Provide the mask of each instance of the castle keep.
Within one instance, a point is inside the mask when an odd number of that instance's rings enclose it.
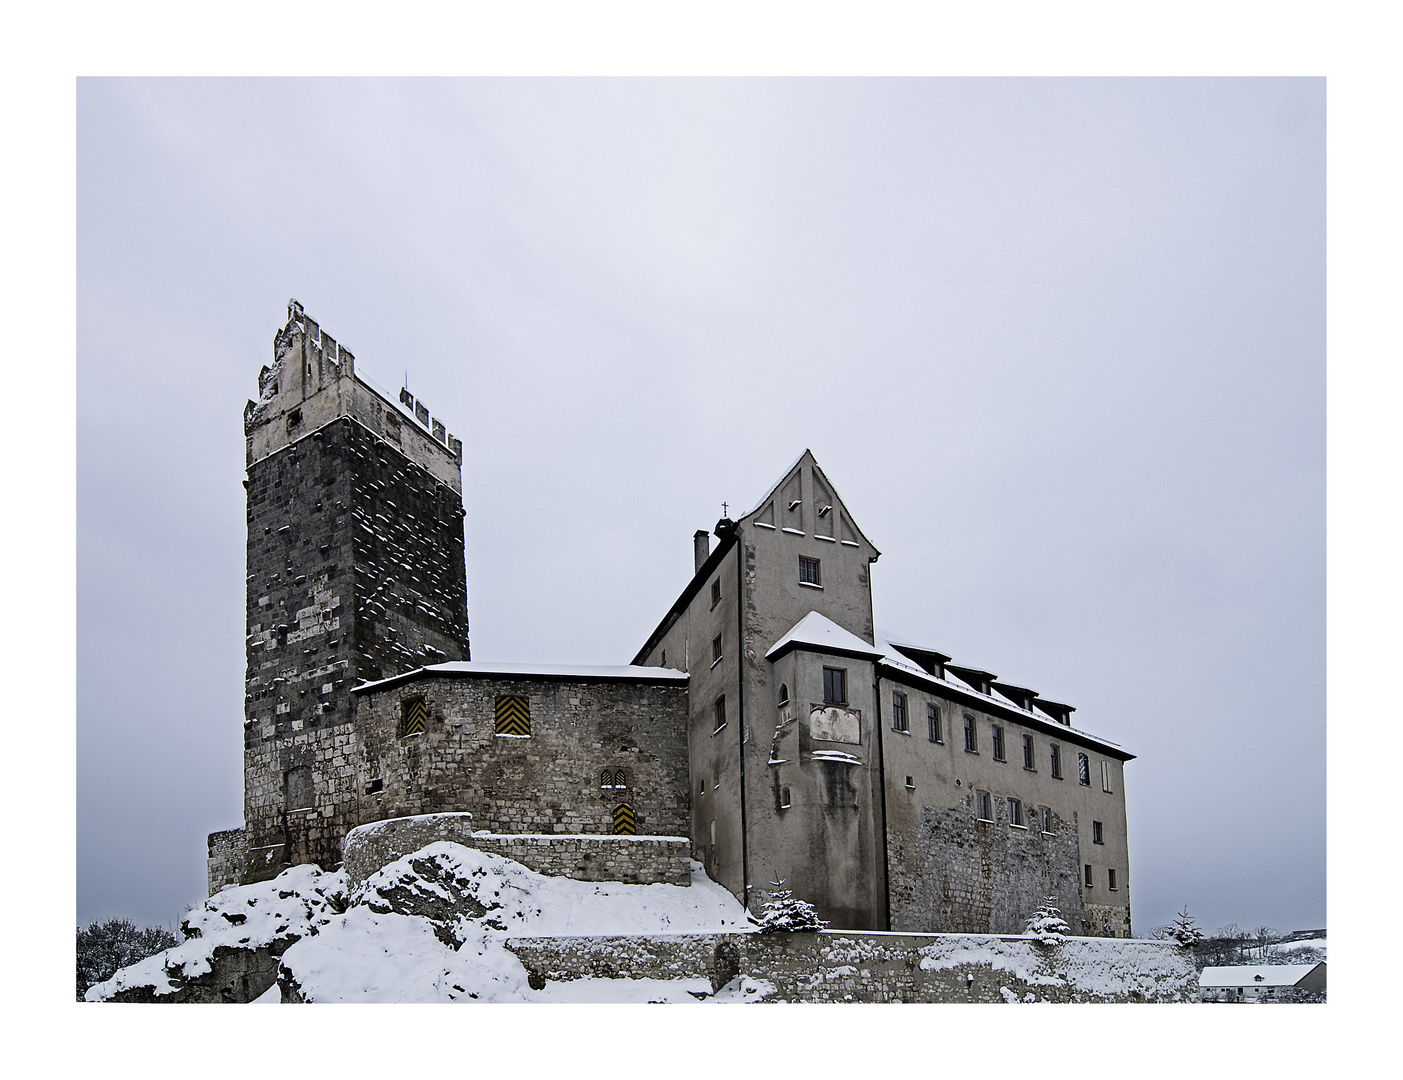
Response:
[[[978,668],[958,666],[936,649],[876,632],[869,577],[879,556],[812,455],[806,451],[749,513],[693,535],[694,575],[630,663],[613,667],[483,664],[469,658],[459,440],[406,391],[394,402],[355,375],[354,360],[293,302],[245,417],[248,474],[247,661],[244,828],[210,836],[210,887],[271,877],[292,863],[340,864],[352,828],[413,817],[416,838],[440,814],[454,832],[597,881],[607,845],[630,837],[629,874],[685,880],[683,837],[710,875],[755,911],[782,882],[838,928],[917,932],[1016,933],[1044,896],[1054,895],[1076,934],[1131,936],[1123,767],[1132,754],[1071,724],[1072,708]]]

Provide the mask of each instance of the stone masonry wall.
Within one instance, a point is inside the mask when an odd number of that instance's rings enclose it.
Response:
[[[1028,938],[985,935],[910,935],[828,931],[820,933],[665,935],[619,938],[513,938],[507,945],[527,969],[533,986],[582,978],[708,978],[714,990],[739,976],[770,985],[762,1000],[780,1002],[911,1002],[915,1003],[1088,1002],[1184,1002],[1197,1000],[1197,977],[1189,954],[1170,942],[1071,938],[1056,946],[1044,946]]]
[[[237,885],[243,880],[247,853],[245,832],[242,828],[209,834],[207,842],[208,857],[207,862],[207,878],[208,894],[213,895],[226,885]]]
[[[466,601],[460,496],[354,421],[341,417],[248,468],[247,683],[245,713],[245,824],[250,852],[249,881],[272,875],[290,863],[314,862],[329,868],[340,861],[340,839],[359,822],[359,770],[354,752],[350,687],[359,681],[467,655]]]
[[[429,673],[388,687],[358,691],[357,731],[360,743],[360,823],[451,811],[470,812],[477,827],[494,833],[612,834],[615,808],[624,803],[634,810],[637,834],[687,836],[690,813],[687,764],[687,687],[683,681],[617,681]],[[496,735],[496,701],[501,694],[528,698],[530,736]],[[403,734],[405,708],[416,699],[424,700],[427,719],[423,734]]]
[[[1075,932],[1084,930],[1077,823],[1053,815],[1050,835],[1041,832],[1033,815],[1028,828],[1010,826],[1006,799],[991,799],[994,821],[977,821],[971,794],[953,808],[923,807],[917,836],[891,836],[889,853],[893,929],[935,926],[948,933],[1021,933],[1027,919],[1046,897],[1054,896],[1063,916]]]
[[[690,841],[685,837],[520,834],[507,835],[473,831],[470,814],[440,814],[387,820],[359,827],[346,836],[344,866],[349,884],[356,885],[392,861],[436,841],[449,841],[511,859],[538,873],[587,881],[615,881],[632,884],[690,885]]]

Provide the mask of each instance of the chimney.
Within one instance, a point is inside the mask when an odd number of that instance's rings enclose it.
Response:
[[[697,530],[694,534],[694,573],[700,570],[709,556],[709,533],[705,530]]]

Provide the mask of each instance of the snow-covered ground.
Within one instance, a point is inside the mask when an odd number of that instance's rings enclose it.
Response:
[[[252,949],[295,938],[281,955],[282,971],[305,1000],[321,1002],[547,1001],[634,1001],[758,1000],[769,988],[742,979],[713,996],[707,980],[588,979],[548,984],[540,991],[530,989],[526,969],[504,945],[507,937],[594,936],[753,931],[741,905],[693,862],[691,887],[583,882],[538,874],[509,859],[442,841],[391,863],[349,893],[344,875],[306,866],[293,867],[269,882],[223,889],[185,920],[196,937],[121,971],[88,991],[88,1000],[103,1000],[124,989],[151,986],[156,996],[176,993],[183,981],[209,972],[214,951],[221,946]],[[263,1004],[281,1000],[276,985],[257,1000]]]

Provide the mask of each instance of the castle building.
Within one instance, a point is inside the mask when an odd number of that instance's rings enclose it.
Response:
[[[809,451],[804,453],[749,513],[693,535],[694,575],[630,664],[610,667],[485,664],[469,658],[462,531],[461,444],[405,390],[397,404],[354,375],[353,359],[293,303],[244,419],[248,442],[248,630],[244,828],[210,836],[210,887],[268,877],[297,862],[337,865],[346,832],[365,823],[430,814],[469,813],[475,830],[539,838],[626,835],[687,838],[709,874],[754,910],[781,886],[810,901],[835,928],[1014,933],[1045,897],[1054,896],[1075,933],[1128,938],[1131,932],[1123,766],[1132,754],[1071,724],[1072,707],[874,628],[870,574],[879,556]]]

